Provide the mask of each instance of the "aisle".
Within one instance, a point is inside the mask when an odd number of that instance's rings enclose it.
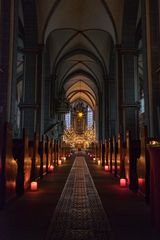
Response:
[[[106,240],[111,239],[111,231],[109,223],[105,212],[98,194],[85,161],[85,158],[81,156],[77,156],[73,165],[62,193],[56,208],[54,212],[52,220],[47,233],[46,240],[52,240],[50,239],[60,240],[89,240],[87,239],[96,240]]]

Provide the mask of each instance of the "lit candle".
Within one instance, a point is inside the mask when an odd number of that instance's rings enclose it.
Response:
[[[65,163],[66,160],[66,157],[63,158]]]
[[[49,167],[49,172],[53,172],[54,168],[53,164],[52,166],[51,164]]]
[[[94,161],[97,159],[94,157],[93,160]]]
[[[37,182],[31,182],[31,191],[37,191]]]
[[[126,187],[127,183],[125,178],[121,178],[120,181],[120,186],[122,187]]]
[[[144,179],[142,178],[138,178],[138,183],[139,185],[143,185],[144,181]]]
[[[58,164],[61,165],[62,163],[61,159],[60,161],[59,159]]]
[[[102,164],[101,163],[100,159],[99,161],[98,159],[98,165]]]
[[[107,171],[109,170],[109,166],[107,165],[106,164],[104,168],[106,172]]]

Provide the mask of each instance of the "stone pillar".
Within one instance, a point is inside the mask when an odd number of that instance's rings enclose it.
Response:
[[[118,136],[119,133],[123,133],[123,117],[121,105],[122,105],[122,93],[123,95],[122,86],[122,60],[120,51],[121,49],[121,45],[117,45],[115,46],[116,50],[115,57],[115,62],[116,80],[115,86],[116,90],[116,104],[117,108],[116,111],[117,118],[116,125],[116,135]]]
[[[109,81],[109,87],[108,85],[109,91],[109,137],[115,136],[116,132],[116,116],[117,112],[116,114],[117,109],[116,102],[116,90],[115,79],[113,78],[111,78],[107,81]]]
[[[40,137],[41,137],[44,132],[44,107],[45,109],[44,102],[44,92],[45,94],[44,88],[45,84],[44,83],[44,66],[45,68],[44,61],[44,45],[39,45],[38,57],[37,66],[37,105],[38,103],[37,116],[36,131],[39,133]]]
[[[106,106],[107,110],[106,111],[108,110],[107,114],[107,118],[109,122],[108,123],[109,126],[107,130],[108,130],[108,135],[106,135],[106,138],[111,137],[116,135],[117,126],[117,93],[116,88],[117,88],[116,84],[115,65],[115,49],[112,53],[110,61],[110,65],[109,74],[107,81],[108,85],[106,87],[107,94],[108,96],[106,100],[107,103],[108,101],[108,105]]]
[[[122,100],[121,99],[121,104],[120,109],[121,107],[122,121],[122,132],[124,137],[126,132],[129,129],[131,132],[132,139],[137,139],[138,137],[138,117],[139,105],[136,101],[136,87],[135,89],[137,78],[137,73],[136,69],[137,59],[136,53],[137,55],[136,49],[127,49],[123,48],[120,50],[122,61],[122,81],[121,86],[122,88],[120,89],[121,93],[120,95]]]
[[[22,128],[26,128],[28,129],[28,133],[29,139],[33,139],[34,135],[34,133],[37,129],[36,125],[37,123],[37,110],[39,106],[38,107],[37,100],[37,69],[38,55],[37,34],[37,23],[36,6],[36,2],[32,0],[22,0],[23,9],[24,15],[24,29],[25,33],[24,52],[24,72],[23,93],[23,98],[20,104],[22,120],[21,119],[22,127]]]
[[[156,0],[155,1],[147,0],[146,1],[142,0],[142,31],[143,35],[144,48],[146,51],[144,49],[145,62],[144,70],[146,76],[145,95],[145,108],[147,111],[146,118],[145,120],[148,126],[149,131],[149,135],[153,137],[160,137],[160,87],[159,83],[160,79],[160,44],[159,46],[160,39],[159,16],[159,12],[158,1]]]
[[[44,49],[44,61],[43,65],[44,63],[43,69],[44,73],[43,71],[44,79],[44,128],[47,129],[51,122],[51,116],[50,112],[51,106],[51,88],[53,76],[51,75],[50,74],[50,68],[49,55],[46,49]]]
[[[4,122],[10,120],[10,112],[11,92],[11,78],[12,68],[11,70],[12,62],[12,42],[11,42],[13,34],[13,25],[12,25],[14,13],[14,5],[12,1],[10,0],[1,0],[0,15],[0,126],[3,126]]]
[[[19,134],[17,131],[17,112],[18,104],[16,100],[16,96],[17,92],[16,90],[17,86],[17,56],[18,50],[17,52],[18,44],[18,11],[19,5],[18,7],[19,2],[18,0],[14,0],[14,8],[13,31],[12,45],[13,49],[12,54],[13,52],[12,59],[13,57],[12,68],[12,77],[11,94],[11,108],[10,121],[12,125],[13,131],[13,136],[14,138],[19,137],[18,134]]]
[[[34,49],[26,49],[28,48],[24,49],[25,56],[24,69],[24,78],[23,93],[23,97],[22,101],[20,105],[22,118],[22,129],[24,128],[28,129],[28,131],[29,139],[33,139],[34,135],[34,133],[37,129],[36,125],[37,121],[37,111],[39,106],[37,103],[37,59],[38,53],[37,49],[33,48]]]

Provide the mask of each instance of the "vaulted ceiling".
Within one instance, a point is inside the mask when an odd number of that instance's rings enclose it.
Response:
[[[37,4],[39,24],[39,41],[47,45],[50,58],[50,71],[55,77],[57,95],[63,87],[66,96],[71,103],[79,99],[86,102],[94,109],[98,102],[99,95],[103,94],[103,90],[110,66],[110,58],[113,50],[113,46],[119,42],[121,37],[120,32],[122,20],[123,0],[72,0],[37,0]]]

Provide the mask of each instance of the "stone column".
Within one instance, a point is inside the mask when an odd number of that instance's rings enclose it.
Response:
[[[39,45],[38,57],[37,66],[37,105],[38,103],[37,116],[36,131],[39,133],[40,137],[41,137],[44,132],[44,107],[45,109],[44,102],[44,92],[45,94],[44,85],[45,87],[44,78],[44,70],[45,66],[44,61],[44,45]]]
[[[45,130],[51,123],[51,91],[52,83],[53,79],[53,75],[50,74],[50,68],[49,55],[46,49],[44,49],[44,55],[43,70],[44,86],[44,104],[43,102],[44,108],[44,126]]]
[[[145,120],[147,124],[149,131],[149,135],[153,137],[160,137],[160,87],[159,83],[160,79],[160,46],[159,41],[160,43],[159,17],[158,19],[159,14],[158,1],[156,0],[155,1],[147,0],[146,1],[142,0],[142,34],[144,46],[144,50],[145,63],[144,68],[145,80],[145,102],[146,116]]]
[[[22,126],[22,128],[26,128],[28,129],[29,139],[33,139],[34,135],[34,132],[38,129],[36,128],[37,120],[37,110],[39,106],[38,107],[37,100],[37,72],[38,52],[38,48],[37,41],[38,43],[37,34],[38,30],[37,25],[36,3],[36,2],[32,0],[22,0],[23,9],[24,15],[24,29],[25,33],[24,52],[24,72],[23,93],[23,98],[20,104],[22,120],[21,122]]]
[[[10,113],[11,93],[11,87],[12,61],[12,47],[13,27],[14,9],[14,5],[12,1],[8,0],[1,0],[0,15],[0,126],[3,126],[4,122],[10,120]]]
[[[116,81],[115,85],[116,91],[116,107],[117,105],[116,114],[117,118],[116,125],[116,135],[118,136],[119,133],[123,134],[123,117],[121,105],[122,105],[122,93],[123,95],[122,86],[122,60],[120,51],[121,49],[121,45],[116,45],[115,48],[116,49],[115,54],[115,61]]]
[[[116,127],[117,117],[117,99],[116,82],[115,67],[115,48],[112,52],[110,60],[110,65],[108,77],[106,86],[106,94],[107,92],[106,103],[107,103],[105,107],[107,108],[106,111],[106,117],[108,121],[108,130],[107,128],[108,133],[105,137],[105,139],[109,137],[115,136],[116,135],[117,125]]]
[[[18,0],[14,0],[14,11],[13,28],[13,32],[12,45],[13,49],[12,54],[13,54],[12,56],[13,60],[12,65],[12,77],[11,94],[11,110],[10,119],[13,129],[13,138],[18,137],[17,126],[17,107],[18,109],[16,98],[17,90],[16,92],[17,84],[17,56],[18,50],[17,52],[18,44],[18,5],[19,1]]]
[[[37,121],[37,111],[39,106],[37,103],[37,60],[38,52],[36,48],[31,49],[25,48],[27,49],[24,49],[25,56],[24,67],[24,76],[23,93],[23,97],[22,101],[20,105],[22,118],[22,129],[27,128],[28,129],[29,139],[33,139],[34,135],[34,133],[37,129],[36,125]]]
[[[122,61],[122,76],[121,89],[118,90],[121,91],[120,97],[121,95],[121,105],[120,105],[122,117],[122,131],[125,136],[126,131],[130,129],[131,133],[132,139],[137,139],[138,137],[138,114],[139,106],[137,102],[136,101],[136,89],[137,73],[136,69],[137,59],[137,54],[136,49],[128,48],[127,49],[123,48],[120,50]]]

